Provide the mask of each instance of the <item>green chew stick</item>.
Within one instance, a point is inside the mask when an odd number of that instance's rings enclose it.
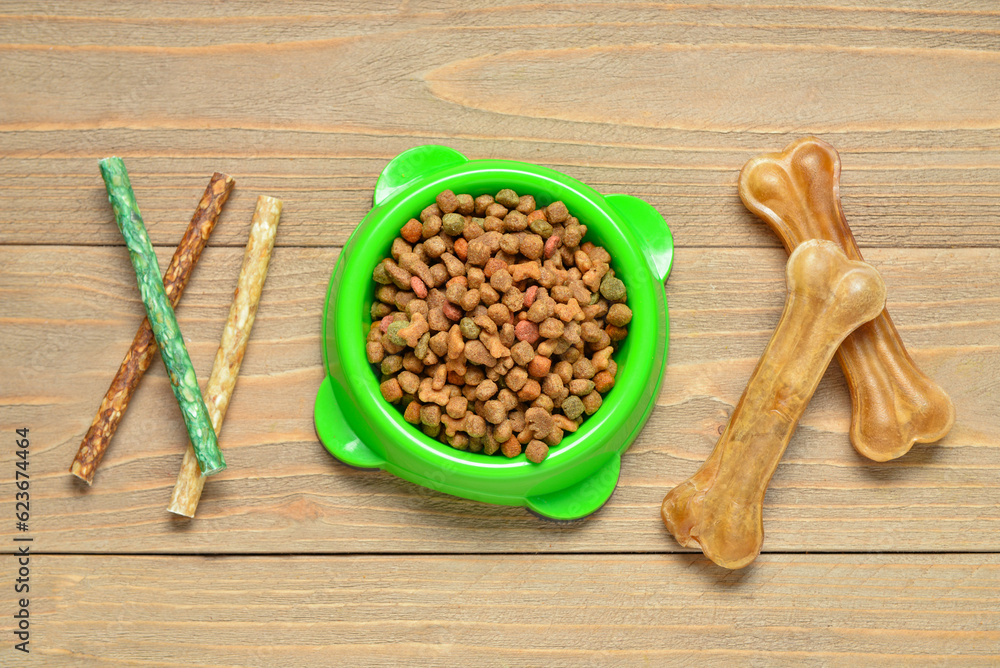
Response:
[[[100,160],[100,169],[115,216],[117,224],[125,240],[136,275],[141,297],[181,412],[202,473],[207,476],[224,470],[226,465],[218,444],[201,392],[172,307],[164,288],[158,263],[138,207],[124,163],[120,158],[113,157]]]

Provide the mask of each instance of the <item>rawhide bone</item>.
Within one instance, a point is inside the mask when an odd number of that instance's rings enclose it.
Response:
[[[718,565],[731,569],[743,568],[758,556],[763,540],[762,507],[767,486],[799,420],[839,345],[850,332],[878,315],[885,303],[885,285],[876,270],[863,262],[851,260],[830,241],[812,240],[800,244],[790,255],[786,269],[787,293],[783,313],[724,431],[708,459],[693,476],[667,493],[660,510],[664,523],[682,546],[700,547],[706,556]]]
[[[877,318],[859,328],[845,340],[838,350],[838,358],[847,381],[852,401],[851,441],[859,453],[875,461],[887,461],[902,456],[917,442],[925,443],[939,440],[950,430],[955,418],[954,406],[946,393],[917,367],[907,352],[886,309]],[[745,206],[769,225],[790,253],[807,239],[823,239],[835,242],[853,261],[863,259],[842,210],[839,194],[840,162],[837,150],[813,136],[792,143],[780,153],[761,155],[747,162],[740,173],[739,192]]]

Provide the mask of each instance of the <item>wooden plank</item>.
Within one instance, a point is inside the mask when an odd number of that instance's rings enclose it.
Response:
[[[1000,659],[1000,614],[995,593],[1000,589],[1000,556],[982,555],[766,555],[745,572],[727,572],[694,555],[548,555],[385,557],[232,557],[36,556],[32,559],[30,655],[18,660],[22,666],[96,666],[116,664],[170,666],[377,665],[502,665],[506,666],[657,665],[889,665],[995,665]],[[14,579],[14,559],[5,559],[0,569],[6,583]],[[5,614],[0,630],[10,639],[11,618]]]
[[[566,525],[543,522],[520,509],[494,507],[445,496],[383,474],[354,471],[337,465],[317,443],[312,424],[313,397],[321,380],[320,325],[326,282],[339,252],[332,248],[277,248],[251,341],[222,435],[230,469],[209,481],[195,521],[181,520],[164,512],[184,446],[184,431],[160,363],[154,364],[139,390],[94,484],[89,490],[65,472],[142,314],[126,255],[122,248],[5,246],[0,251],[0,434],[24,425],[32,429],[32,491],[40,506],[31,526],[44,551],[129,552],[367,552],[678,551],[660,523],[657,507],[668,489],[692,473],[710,451],[778,317],[783,299],[784,252],[779,249],[680,249],[667,289],[671,310],[671,351],[666,380],[649,425],[624,458],[620,487],[607,506],[591,519]],[[881,270],[889,287],[889,308],[913,356],[954,398],[959,416],[953,432],[937,446],[918,446],[900,461],[877,465],[857,456],[848,443],[849,402],[840,370],[830,369],[773,479],[765,508],[765,551],[1000,551],[1000,483],[997,476],[1000,427],[995,417],[1000,346],[996,285],[1000,282],[1000,252],[988,249],[910,250],[864,249],[868,259]],[[209,245],[177,313],[200,378],[207,379],[243,251]],[[11,465],[12,452],[1,452],[0,468]],[[11,494],[12,482],[0,481],[0,496]],[[236,232],[245,236],[248,220]]]
[[[55,4],[42,13],[23,3],[7,3],[0,18],[0,91],[0,195],[9,206],[0,226],[0,243],[119,244],[96,172],[96,160],[113,151],[126,156],[155,244],[174,245],[210,172],[227,171],[239,180],[225,218],[248,219],[258,192],[286,199],[284,245],[340,245],[369,207],[374,178],[392,156],[418,143],[448,143],[472,158],[505,157],[551,165],[606,192],[628,192],[647,199],[663,213],[685,244],[719,247],[776,246],[774,238],[741,207],[734,185],[740,166],[757,152],[777,150],[801,134],[821,132],[844,152],[844,206],[861,245],[891,247],[997,246],[1000,242],[1000,138],[997,134],[1000,17],[990,3],[964,3],[960,12],[922,4],[858,7],[823,2],[753,8],[697,3],[647,4],[354,3],[328,8],[306,3],[216,5],[130,2],[110,13],[95,3]],[[221,224],[215,243],[239,246],[242,239]]]

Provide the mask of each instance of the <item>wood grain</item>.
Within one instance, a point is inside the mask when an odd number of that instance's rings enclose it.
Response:
[[[821,132],[844,154],[844,208],[862,246],[905,247],[996,246],[1000,243],[1000,104],[999,15],[992,3],[962,3],[960,10],[915,4],[759,6],[633,3],[474,3],[282,3],[280,12],[269,6],[224,9],[189,3],[117,2],[114,13],[93,2],[46,5],[44,13],[23,3],[6,3],[0,15],[0,90],[6,91],[0,103],[0,196],[10,203],[10,216],[0,220],[0,239],[18,243],[120,244],[107,220],[93,163],[112,150],[126,157],[154,244],[176,244],[205,174],[221,169],[240,181],[225,218],[248,219],[257,192],[289,201],[281,245],[340,245],[370,206],[372,182],[391,156],[416,144],[445,142],[472,158],[503,157],[548,164],[607,192],[627,192],[647,199],[668,218],[678,239],[688,245],[724,247],[778,243],[741,208],[734,186],[740,165],[755,154],[779,148],[801,134]],[[213,243],[239,246],[243,241],[221,224]],[[275,90],[264,106],[257,91],[262,80]],[[217,71],[227,71],[228,85],[217,85]]]
[[[42,556],[33,561],[44,575],[32,596],[33,654],[19,666],[103,666],[110,662],[162,666],[311,666],[344,665],[660,666],[741,665],[996,665],[1000,658],[1000,614],[995,597],[1000,584],[1000,562],[996,555],[763,555],[751,569],[736,573],[721,570],[699,555],[598,556],[593,554],[411,557],[118,557]],[[12,560],[5,560],[0,573],[10,582]],[[0,631],[9,636],[10,620],[2,621]]]
[[[743,3],[474,0],[374,0],[251,2],[10,0],[0,5],[0,431],[31,427],[33,665],[260,665],[399,664],[450,665],[933,664],[994,665],[999,662],[1000,392],[1000,12],[993,0],[809,0]],[[318,444],[312,426],[312,398],[323,375],[319,342],[322,299],[338,250],[370,207],[374,180],[393,155],[423,143],[448,144],[471,158],[512,158],[551,166],[604,191],[643,197],[666,217],[676,238],[676,260],[669,284],[671,348],[666,380],[649,424],[625,457],[618,492],[589,520],[564,525],[431,492],[389,476],[341,468]],[[718,437],[781,311],[785,255],[777,240],[738,200],[736,177],[745,160],[817,132],[843,155],[843,207],[866,258],[883,273],[895,322],[915,360],[956,400],[957,424],[945,440],[885,465],[862,460],[848,443],[850,406],[840,369],[829,369],[787,450],[765,500],[765,552],[747,572],[725,573],[678,549],[657,517],[663,493],[695,471]],[[196,522],[169,516],[165,508],[184,447],[184,429],[159,362],[146,375],[91,490],[64,471],[143,313],[97,170],[98,159],[123,155],[161,262],[180,238],[209,173],[225,170],[239,181],[177,313],[198,374],[207,378],[229,304],[257,194],[284,199],[283,228],[222,438],[230,468],[206,490]],[[11,593],[6,590],[0,632],[10,639]],[[11,583],[14,559],[0,559],[0,582]],[[11,499],[12,483],[0,474],[0,498]],[[0,469],[10,471],[13,454],[3,447]],[[0,523],[0,540],[10,542],[12,523]]]
[[[385,474],[358,472],[338,465],[317,442],[312,425],[312,403],[321,378],[320,319],[326,283],[338,254],[335,249],[276,248],[267,286],[220,443],[231,466],[207,488],[196,522],[179,521],[164,511],[184,445],[183,424],[169,403],[169,388],[161,364],[154,364],[139,389],[90,491],[79,485],[64,470],[142,312],[123,248],[10,246],[0,249],[0,323],[5,331],[0,352],[0,432],[24,421],[36,430],[37,491],[46,510],[34,526],[49,551],[200,552],[285,552],[292,541],[300,552],[464,552],[678,550],[660,524],[657,508],[667,490],[693,473],[711,450],[779,316],[784,297],[783,249],[680,249],[667,290],[671,313],[670,364],[650,423],[624,458],[620,487],[606,507],[591,519],[563,526],[542,521],[520,509],[492,507],[431,492]],[[1000,550],[1000,428],[995,418],[997,379],[987,371],[1000,365],[999,252],[986,249],[918,250],[871,249],[865,257],[882,272],[901,335],[918,363],[954,397],[959,416],[953,432],[938,445],[920,446],[898,462],[880,465],[859,458],[848,443],[850,403],[840,369],[829,370],[778,468],[765,503],[765,550]],[[241,250],[208,247],[177,312],[199,378],[207,378],[240,265]],[[2,481],[0,496],[13,490],[11,481]],[[11,453],[3,452],[0,467],[10,463]]]

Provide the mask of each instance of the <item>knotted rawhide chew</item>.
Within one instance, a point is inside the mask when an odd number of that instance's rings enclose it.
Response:
[[[839,345],[851,331],[880,314],[885,302],[885,285],[876,270],[863,262],[850,260],[833,242],[814,240],[801,243],[789,257],[786,269],[787,293],[783,313],[745,389],[711,455],[696,474],[669,492],[660,509],[664,523],[682,546],[700,547],[706,556],[721,567],[736,569],[750,564],[759,554],[763,539],[762,510],[765,491],[798,422]]]
[[[837,354],[848,385],[852,401],[851,442],[860,454],[875,461],[886,461],[903,456],[914,444],[937,441],[946,435],[954,423],[955,409],[947,393],[918,368],[907,352],[887,310],[873,320],[860,327],[843,342]],[[839,195],[840,157],[832,146],[814,137],[808,137],[792,143],[780,153],[766,154],[750,160],[742,169],[739,182],[739,193],[747,208],[767,223],[790,252],[807,239],[823,239],[835,242],[852,261],[863,259],[844,215]]]
[[[261,195],[257,202],[242,266],[233,300],[205,393],[206,402],[214,431],[219,434],[236,382],[242,360],[244,356],[267,273],[282,206],[281,200]],[[199,469],[195,453],[189,443],[186,451],[168,510],[179,515],[194,517],[205,480]]]
[[[218,446],[198,384],[195,373],[161,277],[156,257],[139,211],[124,163],[120,158],[112,157],[100,160],[100,168],[115,215],[117,224],[125,240],[136,275],[142,300],[190,438],[193,444],[203,473],[209,475],[224,470],[226,465]]]
[[[157,349],[155,340],[148,318],[144,317],[128,351],[118,370],[70,467],[70,472],[89,484],[93,482],[94,475],[104,456],[139,381],[153,360]],[[164,288],[172,305],[176,306],[208,240],[217,222],[219,215],[235,184],[235,180],[226,174],[215,173],[208,184],[185,233],[177,247],[163,278]]]

